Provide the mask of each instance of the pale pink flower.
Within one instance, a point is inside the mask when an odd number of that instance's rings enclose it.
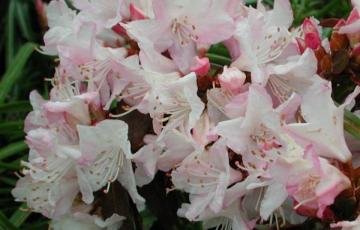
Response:
[[[226,139],[228,146],[236,152],[243,155],[243,159],[247,165],[244,167],[252,168],[253,163],[255,167],[259,166],[258,170],[264,167],[272,157],[270,156],[266,156],[266,152],[275,148],[275,149],[282,145],[278,136],[280,125],[280,113],[277,113],[273,108],[272,100],[265,90],[265,89],[259,86],[253,85],[250,86],[246,109],[245,116],[230,120],[221,122],[218,125],[216,129],[218,134]]]
[[[287,125],[287,129],[294,137],[302,139],[305,142],[304,145],[313,144],[316,150],[316,152],[322,156],[336,159],[343,162],[347,162],[351,157],[351,153],[348,148],[345,141],[344,136],[343,122],[344,116],[344,109],[351,101],[354,98],[359,94],[359,90],[358,86],[355,90],[347,99],[343,104],[337,107],[331,97],[332,90],[331,89],[331,82],[320,82],[313,85],[303,97],[301,108],[302,115],[306,123],[296,123]]]
[[[148,41],[152,42],[157,52],[162,52],[168,50],[172,58],[182,72],[187,73],[190,67],[192,59],[196,56],[196,44],[200,43],[211,44],[220,42],[229,38],[232,34],[234,30],[234,24],[232,19],[225,10],[225,4],[220,1],[203,0],[199,1],[185,1],[177,2],[166,0],[157,0],[153,2],[153,6],[155,17],[154,19],[134,21],[125,25],[124,26],[129,34],[140,43]]]
[[[35,130],[31,130],[26,137],[30,149],[29,158],[29,162],[22,162],[22,164],[28,168],[23,170],[23,172],[30,175],[35,180],[41,181],[49,183],[56,182],[60,180],[70,172],[74,166],[76,159],[80,157],[81,154],[77,146],[72,143],[77,141],[75,140],[69,140],[69,138],[53,131],[40,128]]]
[[[172,60],[168,58],[156,51],[154,45],[149,42],[144,42],[138,44],[140,48],[139,59],[140,57],[141,66],[147,71],[151,71],[161,73],[168,73],[177,72],[178,68]]]
[[[104,110],[109,110],[110,106],[113,101],[118,99],[126,88],[128,86],[133,82],[137,80],[142,78],[142,72],[139,65],[139,61],[138,56],[133,55],[124,59],[112,59],[104,60],[110,65],[106,65],[105,69],[99,69],[99,73],[94,76],[92,80],[94,84],[92,87],[98,89],[101,95],[102,104],[104,104]]]
[[[231,67],[229,68],[226,66],[224,66],[224,69],[221,75],[219,75],[219,80],[222,88],[223,88],[227,89],[236,94],[237,93],[239,93],[244,83],[245,83],[246,77],[245,73],[244,73],[235,67]]]
[[[57,45],[60,43],[73,33],[73,26],[74,20],[76,16],[76,12],[68,7],[64,0],[55,0],[50,2],[46,9],[46,13],[47,17],[48,25],[50,29],[45,33],[44,38],[45,46],[41,48],[46,54],[53,55],[57,54]]]
[[[100,217],[96,215],[91,215],[83,213],[75,213],[72,215],[68,215],[56,220],[52,220],[49,227],[54,230],[65,230],[69,229],[86,230],[100,230],[104,229],[109,230],[115,230],[120,228],[125,217],[120,216],[115,213],[110,217],[104,220]]]
[[[230,118],[236,118],[240,116],[244,116],[247,104],[248,94],[248,89],[250,84],[246,83],[242,87],[237,89],[237,93],[236,94],[229,90],[225,88],[213,88],[207,91],[207,96],[208,102],[207,107],[209,116],[215,125],[221,121],[227,120]]]
[[[24,124],[24,131],[27,132],[33,129],[35,129],[41,127],[46,127],[47,123],[43,111],[42,107],[46,102],[38,92],[34,90],[30,93],[29,97],[30,103],[33,109],[34,110],[30,112],[25,119]]]
[[[204,110],[204,111],[194,128],[192,130],[192,139],[200,146],[205,146],[210,143],[210,142],[215,141],[219,138],[218,137],[215,133],[214,130],[216,124],[210,118],[207,110]]]
[[[294,92],[301,96],[316,82],[326,82],[320,76],[316,75],[317,69],[317,60],[314,53],[311,49],[306,49],[302,55],[289,56],[284,60],[269,65],[269,78],[266,86],[274,97],[280,103],[286,101]]]
[[[169,130],[164,136],[161,140],[156,136],[154,137],[157,139],[149,141],[152,137],[146,136],[144,141],[149,142],[136,153],[132,156],[132,160],[136,165],[135,175],[137,184],[140,186],[147,184],[154,178],[156,172],[159,170],[166,172],[175,167],[183,161],[190,154],[195,151],[196,147],[192,140],[183,134],[178,131],[174,129],[175,130]]]
[[[232,42],[229,50],[238,49],[240,52],[229,52],[238,54],[239,55],[232,58],[236,60],[231,64],[243,71],[247,71],[251,72],[251,77],[253,82],[261,84],[266,83],[268,75],[266,66],[281,55],[284,50],[288,45],[290,41],[290,33],[287,31],[292,22],[292,11],[289,2],[284,0],[275,1],[274,10],[267,12],[250,8],[247,17],[238,22],[234,38],[238,42]]]
[[[305,151],[304,159],[308,161],[301,164],[294,164],[294,165],[283,163],[278,164],[276,168],[272,168],[274,173],[283,178],[285,177],[280,174],[286,172],[287,176],[286,189],[292,198],[297,202],[295,208],[296,209],[312,209],[316,210],[317,216],[321,218],[326,207],[327,207],[333,203],[338,194],[347,188],[351,185],[350,180],[326,160],[318,157],[312,146],[308,146]]]
[[[350,14],[345,23],[345,25],[340,24],[339,33],[346,34],[348,37],[350,41],[351,46],[354,47],[359,43],[360,39],[360,16],[359,12],[360,8],[360,5],[358,1],[352,1],[354,7]]]
[[[225,110],[225,106],[229,103],[233,96],[233,94],[227,90],[222,88],[212,88],[207,91],[207,101],[208,99],[207,107],[209,115],[209,116],[214,118],[217,122],[225,120],[229,119],[228,118],[228,116]]]
[[[172,172],[172,181],[174,184],[176,189],[180,189],[190,193],[190,206],[186,212],[185,215],[188,219],[193,220],[208,207],[216,213],[221,211],[223,207],[223,204],[227,187],[243,178],[241,172],[235,170],[230,167],[228,159],[228,152],[224,140],[219,140],[208,150],[200,151],[196,151],[184,159],[184,160],[178,168]]]
[[[360,217],[358,216],[355,220],[351,221],[340,221],[334,224],[330,224],[331,228],[341,228],[341,230],[358,230],[360,226]]]
[[[133,6],[135,6],[139,12],[140,10],[141,12],[141,14],[147,18],[154,18],[153,3],[153,1],[151,0],[128,0],[126,1],[130,2],[130,7]],[[133,19],[135,18],[131,17],[132,20],[135,20]],[[130,9],[130,15],[131,13],[131,7]],[[135,19],[139,19],[141,18],[137,18]]]
[[[205,106],[197,94],[198,89],[197,87],[196,76],[193,72],[167,85],[166,88],[162,88],[163,92],[159,92],[159,104],[154,106],[152,111],[154,120],[153,121],[158,123],[158,125],[162,128],[162,132],[176,128],[182,132],[186,134],[190,134],[190,130],[196,125],[196,123],[200,118]],[[163,122],[168,122],[164,126]]]
[[[138,110],[142,113],[146,114],[149,113],[153,118],[161,104],[159,96],[165,92],[170,84],[180,79],[180,76],[178,72],[170,72],[166,71],[162,72],[157,72],[152,69],[148,58],[143,58],[143,63],[147,63],[143,66],[139,66],[139,57],[134,55],[123,60],[115,69],[120,75],[115,75],[116,78],[109,82],[112,89],[113,87],[113,94],[108,102],[106,109],[108,107],[114,97],[119,101],[123,100],[131,106],[126,112],[118,115],[112,115],[115,117],[124,115],[134,110]],[[159,131],[160,127],[155,126],[155,132]],[[159,67],[159,69],[164,70],[163,68]]]
[[[76,180],[73,176],[70,176],[54,183],[50,183],[45,181],[39,181],[33,180],[30,176],[26,176],[19,179],[15,187],[12,191],[12,195],[15,197],[15,201],[25,202],[30,210],[41,213],[45,216],[49,218],[57,218],[69,212],[73,201],[76,196],[78,192],[78,186]]]
[[[242,204],[241,200],[245,194],[249,191],[247,188],[249,184],[256,181],[255,177],[250,176],[250,177],[245,178],[245,180],[238,182],[229,188],[225,190],[224,198],[222,203],[222,207],[220,211],[214,211],[209,204],[203,201],[205,200],[200,197],[190,197],[191,204],[184,203],[178,211],[178,215],[189,219],[195,221],[203,221],[205,229],[223,227],[227,228],[232,227],[232,229],[240,230],[247,229],[254,229],[257,217],[254,222],[254,220],[250,220]],[[189,211],[193,210],[199,206],[198,213],[193,213],[198,215],[194,217],[190,215]]]
[[[137,192],[134,173],[130,159],[131,157],[130,143],[128,139],[128,127],[125,122],[118,120],[104,120],[92,127],[90,126],[78,126],[80,143],[80,148],[82,155],[78,162],[82,165],[77,170],[79,186],[83,196],[83,200],[87,203],[91,203],[94,199],[93,192],[101,189],[102,187],[107,186],[104,192],[107,192],[111,183],[117,180],[126,188],[134,202],[140,210],[144,208],[144,200]]]
[[[97,0],[74,0],[74,6],[80,10],[79,16],[82,20],[87,21],[91,21],[97,24],[98,30],[102,30],[104,28],[110,29],[114,26],[118,24],[122,21],[123,17],[120,13],[125,10],[129,10],[128,6],[124,0],[109,0],[105,1]]]

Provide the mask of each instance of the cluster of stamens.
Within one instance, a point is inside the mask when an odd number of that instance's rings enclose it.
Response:
[[[187,45],[191,42],[193,41],[197,41],[199,38],[197,34],[196,36],[196,26],[189,21],[188,16],[184,16],[177,18],[173,19],[173,21],[171,25],[171,29],[173,33],[177,36],[178,40],[182,46]]]

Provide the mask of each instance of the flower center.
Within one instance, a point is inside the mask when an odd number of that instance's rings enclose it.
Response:
[[[187,45],[192,41],[196,41],[198,40],[198,36],[196,34],[196,26],[190,22],[187,16],[182,16],[184,17],[180,17],[173,19],[171,26],[171,29],[173,33],[177,36],[178,40],[182,46]]]
[[[268,85],[269,87],[272,92],[278,99],[281,103],[286,101],[291,95],[291,94],[296,91],[289,85],[287,80],[285,79],[283,79],[278,76],[272,76],[269,78]]]
[[[305,204],[312,201],[317,198],[316,197],[315,190],[318,185],[320,182],[320,177],[316,175],[310,175],[306,180],[301,183],[300,183],[298,192],[296,194],[297,200],[299,200],[299,203],[293,208],[296,209]]]

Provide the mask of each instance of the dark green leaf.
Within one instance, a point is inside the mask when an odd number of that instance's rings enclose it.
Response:
[[[0,162],[0,168],[2,169],[15,170],[19,170],[20,168],[20,164],[18,163],[8,163]]]
[[[9,4],[6,27],[5,26],[6,36],[6,53],[5,51],[6,57],[6,66],[9,67],[12,62],[16,51],[15,50],[15,16],[16,4],[14,0],[11,0]]]
[[[8,219],[2,211],[0,211],[0,229],[7,230],[17,230],[17,229]]]
[[[0,149],[0,160],[2,160],[8,157],[19,153],[27,149],[28,148],[24,141],[17,141],[19,142],[12,143]]]
[[[16,184],[16,180],[12,179],[14,178],[4,177],[0,177],[0,182],[5,183],[3,184],[11,185],[9,186],[14,187]]]
[[[24,121],[20,120],[22,121],[8,121],[0,122],[0,134],[5,134],[11,132],[11,133],[16,132],[23,132],[24,122]]]
[[[14,101],[16,102],[12,102],[5,104],[0,105],[0,113],[7,113],[24,112],[28,112],[32,110],[32,108],[29,102],[30,101]]]
[[[5,74],[2,78],[0,84],[0,104],[4,103],[5,100],[8,95],[8,94],[14,85],[20,78],[23,69],[30,56],[34,50],[36,46],[32,43],[27,43],[21,47],[13,61],[12,65],[8,68]]]
[[[22,204],[18,209],[10,218],[10,222],[13,223],[14,226],[19,227],[23,224],[30,215],[31,213],[30,211],[26,211],[27,209],[27,208],[26,204]]]
[[[219,65],[230,65],[232,61],[231,60],[231,59],[220,55],[211,53],[207,53],[206,55],[209,59],[211,64],[212,63]]]
[[[210,53],[220,55],[225,57],[230,58],[230,55],[228,49],[222,44],[220,43],[218,44],[213,45],[209,48],[208,53]]]
[[[31,22],[29,14],[29,4],[25,2],[22,2],[18,0],[15,0],[16,4],[16,18],[22,34],[28,41],[34,41],[34,36],[33,31],[32,31],[30,22]]]

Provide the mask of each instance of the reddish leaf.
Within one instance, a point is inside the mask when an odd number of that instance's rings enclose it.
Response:
[[[346,35],[337,33],[338,32],[333,32],[330,41],[330,47],[332,52],[336,52],[342,49],[346,49],[349,45],[349,43],[348,39]]]
[[[342,49],[333,53],[332,58],[332,72],[335,74],[339,74],[345,70],[349,63],[350,57],[348,52],[347,51],[347,50]]]
[[[337,18],[326,18],[328,19],[324,19],[320,21],[320,25],[323,27],[333,27],[338,23],[339,19]]]

